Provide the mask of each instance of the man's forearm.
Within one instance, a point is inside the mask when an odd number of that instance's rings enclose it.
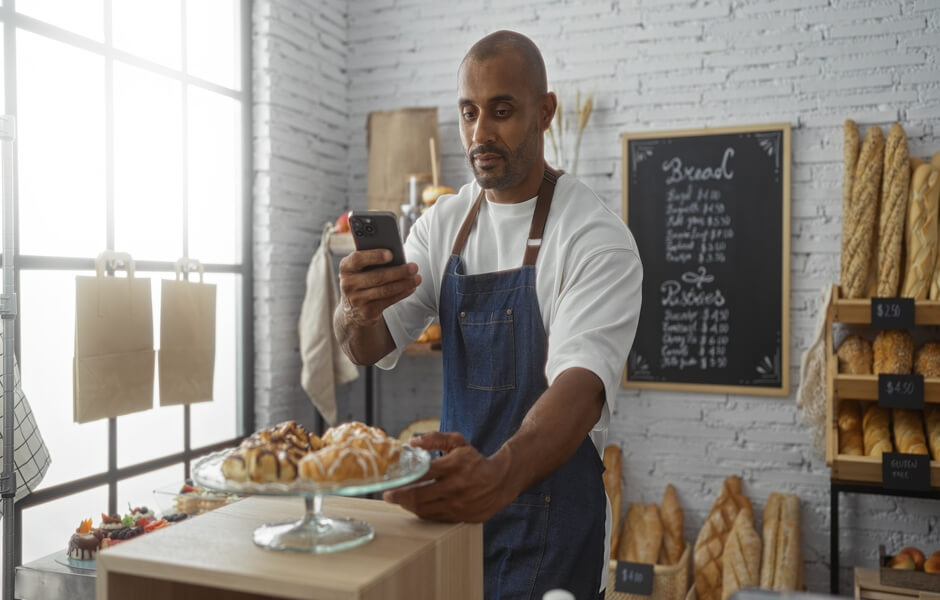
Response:
[[[582,368],[571,368],[559,375],[553,383],[540,397],[526,415],[518,431],[491,458],[508,465],[507,471],[513,498],[553,472],[571,457],[599,419],[605,398],[604,386],[600,379],[592,372]]]
[[[354,363],[361,365],[372,365],[395,349],[394,341],[387,327],[383,318],[368,326],[364,326],[347,323],[345,318],[343,306],[341,301],[334,313],[333,320],[334,333],[344,352]]]

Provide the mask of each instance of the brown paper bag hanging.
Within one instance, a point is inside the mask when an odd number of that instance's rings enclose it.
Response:
[[[199,260],[181,259],[176,262],[176,280],[162,280],[160,329],[159,372],[160,406],[164,406],[209,401],[213,400],[213,384],[215,360],[216,285],[203,283],[203,268]],[[185,280],[184,273],[188,273],[191,269],[198,270],[199,283]]]
[[[73,417],[75,422],[82,423],[147,410],[153,408],[154,361],[151,286],[150,279],[135,278],[133,262],[129,254],[107,251],[95,258],[97,276],[76,276],[75,355],[73,365]],[[105,276],[105,267],[108,262],[121,266],[128,272],[126,277]]]
[[[408,175],[416,173],[431,173],[430,138],[435,139],[435,147],[439,147],[437,107],[424,108],[406,108],[393,111],[370,113],[367,121],[368,171],[367,197],[369,209],[386,210],[399,214],[401,205],[408,202]]]

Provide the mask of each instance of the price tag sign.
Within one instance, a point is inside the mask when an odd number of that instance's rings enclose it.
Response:
[[[914,302],[913,298],[879,297],[871,299],[871,326],[877,329],[910,329],[914,327]]]
[[[618,561],[615,574],[616,576],[614,590],[618,592],[648,596],[652,595],[653,587],[653,565],[649,564]]]
[[[920,410],[924,410],[924,379],[922,374],[904,375],[881,374],[878,377],[878,406],[885,408],[900,408]]]
[[[882,458],[882,483],[884,488],[914,491],[929,491],[930,485],[929,456],[925,455],[897,453],[883,453]]]

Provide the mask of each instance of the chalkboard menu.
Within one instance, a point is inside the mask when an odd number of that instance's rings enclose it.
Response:
[[[644,272],[642,304],[637,334],[623,376],[624,387],[771,395],[789,395],[789,254],[790,124],[623,135],[623,215],[637,242]]]

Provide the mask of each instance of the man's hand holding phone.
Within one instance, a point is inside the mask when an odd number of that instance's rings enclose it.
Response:
[[[405,262],[396,219],[393,213],[376,211],[360,212],[354,211],[350,216],[350,225],[357,250],[343,259],[339,266],[339,276],[345,322],[347,326],[370,327],[379,321],[385,308],[412,294],[421,281],[416,264]]]

